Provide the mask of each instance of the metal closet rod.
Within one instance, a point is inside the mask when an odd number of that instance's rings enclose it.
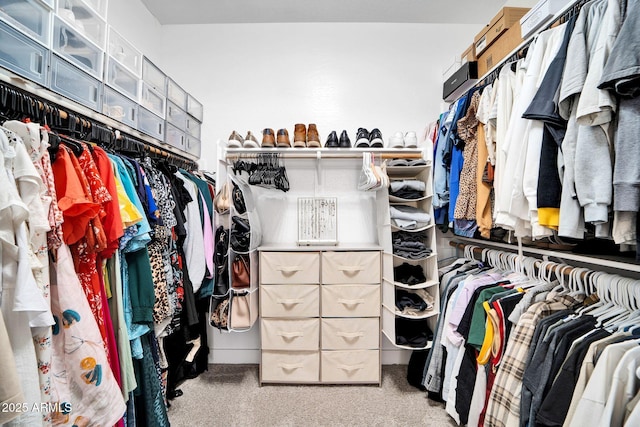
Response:
[[[517,255],[517,252],[511,252],[503,251],[499,249],[489,248],[485,248],[477,246],[470,244],[461,243],[461,242],[450,241],[450,246],[454,247],[460,250],[464,250],[469,247],[472,247],[473,253],[481,256],[484,250],[490,250],[500,252],[511,255]],[[567,266],[561,269],[562,273],[566,278],[570,277],[571,273],[576,267]],[[547,271],[553,271],[555,274],[556,267],[562,263],[553,262],[553,264],[544,264]],[[585,279],[593,270],[588,271],[580,271],[580,279]],[[543,265],[542,262],[544,260],[536,259],[536,267],[539,268]],[[529,256],[524,256],[528,258],[534,258]]]

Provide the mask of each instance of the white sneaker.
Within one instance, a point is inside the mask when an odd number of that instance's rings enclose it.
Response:
[[[235,131],[233,131],[229,137],[228,139],[227,146],[229,148],[241,148],[243,147],[244,139]]]
[[[404,136],[404,147],[407,148],[417,148],[417,137],[416,132],[412,131],[408,131]]]
[[[389,138],[389,148],[403,148],[404,146],[404,140],[402,132],[396,132],[393,136]]]

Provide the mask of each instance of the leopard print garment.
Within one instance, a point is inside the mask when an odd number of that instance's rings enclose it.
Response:
[[[478,121],[476,114],[479,104],[480,94],[477,90],[473,95],[470,104],[464,117],[458,121],[458,135],[465,141],[465,145],[463,153],[464,162],[460,177],[460,188],[454,211],[454,219],[476,220],[477,190],[478,139],[477,134]]]

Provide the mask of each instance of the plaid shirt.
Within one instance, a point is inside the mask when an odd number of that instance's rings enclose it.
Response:
[[[537,323],[541,320],[557,311],[564,310],[580,302],[569,295],[561,295],[549,300],[534,304],[522,316],[510,335],[506,351],[497,372],[496,377],[490,396],[485,421],[485,427],[504,427],[519,426],[521,393],[522,389],[522,380],[531,343]]]

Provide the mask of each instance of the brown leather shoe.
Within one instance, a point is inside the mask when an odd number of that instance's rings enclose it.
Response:
[[[289,135],[287,129],[279,129],[277,132],[277,147],[290,148],[291,146]]]
[[[306,146],[307,132],[304,124],[295,124],[294,137],[294,141],[293,146],[297,148],[303,148]]]
[[[307,147],[314,148],[321,148],[321,145],[319,135],[317,129],[316,124],[309,124],[308,126],[307,137]]]
[[[265,128],[263,131],[262,147],[265,148],[270,148],[275,147],[275,134],[272,128]]]

